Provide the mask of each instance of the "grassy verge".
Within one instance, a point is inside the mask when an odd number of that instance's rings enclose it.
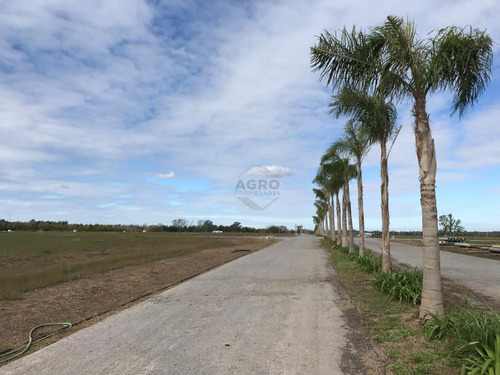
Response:
[[[349,256],[336,249],[331,252],[332,264],[349,293],[365,325],[370,329],[374,344],[380,347],[385,354],[388,362],[388,373],[398,375],[444,375],[459,374],[461,363],[448,355],[444,347],[445,341],[428,341],[421,327],[421,323],[418,317],[419,307],[411,303],[401,303],[391,299],[388,295],[377,289],[374,285],[377,278],[377,273],[369,273],[363,272],[358,264],[350,260]],[[325,239],[324,246],[331,247]]]

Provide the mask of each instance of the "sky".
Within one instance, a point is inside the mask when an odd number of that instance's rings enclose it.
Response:
[[[324,30],[334,32],[344,27],[365,29],[380,25],[389,14],[415,20],[419,37],[426,38],[429,32],[451,25],[485,28],[495,43],[492,81],[475,106],[462,117],[450,116],[451,96],[447,91],[428,97],[428,109],[437,151],[438,171],[436,189],[439,215],[452,213],[467,230],[500,230],[500,63],[497,58],[500,47],[500,5],[496,0],[403,2],[399,1],[372,1],[296,0],[255,1],[243,0],[125,0],[0,0],[0,203],[0,218],[11,221],[45,220],[81,223],[168,225],[179,217],[194,223],[201,219],[227,225],[237,221],[244,225],[262,228],[272,225],[313,227],[314,206],[313,181],[322,154],[342,133],[346,118],[334,119],[327,114],[332,92],[310,67],[310,49]],[[398,102],[398,124],[403,126],[389,157],[391,230],[421,230],[418,170],[409,101]],[[381,230],[379,148],[373,146],[363,163],[366,230]],[[357,222],[356,181],[351,187],[355,227]]]

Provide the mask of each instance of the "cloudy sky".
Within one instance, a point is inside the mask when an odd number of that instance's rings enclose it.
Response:
[[[310,48],[323,30],[335,31],[345,26],[366,28],[378,25],[390,14],[414,19],[422,39],[431,31],[453,24],[486,29],[494,41],[500,42],[500,6],[496,0],[403,2],[397,1],[353,1],[316,0],[312,1],[180,0],[157,1],[135,0],[0,0],[0,217],[10,221],[35,219],[90,223],[170,224],[175,217],[190,220],[210,219],[221,225],[239,221],[248,226],[263,227],[273,224],[312,227],[313,203],[312,182],[322,153],[341,133],[346,119],[333,120],[327,113],[331,92],[310,69]],[[492,82],[476,106],[461,119],[449,116],[450,96],[445,92],[429,99],[429,111],[438,154],[437,194],[439,214],[454,213],[468,230],[500,230],[500,64],[495,58]],[[397,230],[418,230],[420,226],[418,175],[409,103],[399,103],[399,122],[404,127],[390,155],[391,228]],[[367,230],[380,229],[378,148],[374,147],[364,163],[366,219]],[[495,43],[495,56],[500,47]]]

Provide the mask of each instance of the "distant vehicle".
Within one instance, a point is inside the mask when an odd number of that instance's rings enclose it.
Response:
[[[375,231],[373,232],[368,232],[366,235],[369,237],[376,238],[380,238],[382,237],[382,233],[379,231]]]

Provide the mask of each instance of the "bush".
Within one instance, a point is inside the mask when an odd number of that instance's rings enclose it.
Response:
[[[380,256],[375,256],[371,253],[367,253],[361,257],[359,254],[359,249],[360,248],[356,247],[353,253],[349,254],[349,259],[357,263],[364,272],[369,273],[374,273],[372,272],[380,273],[382,266],[382,260]]]
[[[424,324],[423,329],[428,339],[439,339],[446,337],[450,339],[449,349],[452,354],[466,360],[462,368],[462,374],[481,374],[500,375],[500,313],[480,300],[476,301],[487,306],[486,311],[479,310],[471,301],[470,297],[466,297],[466,303],[464,307],[457,306],[453,306],[444,317],[440,317],[433,314],[429,314],[430,318]]]
[[[367,254],[357,259],[357,262],[362,270],[367,273],[380,273],[382,268],[382,258],[379,256],[374,256],[371,254]]]
[[[410,301],[414,304],[420,303],[422,292],[422,285],[423,275],[421,271],[416,269],[413,271],[401,270],[390,273],[384,272],[380,273],[375,282],[375,286],[381,290],[388,293],[393,300],[402,301]]]
[[[348,254],[348,258],[353,261],[358,262],[356,261],[360,258],[359,253],[359,248],[357,247],[355,247],[354,251],[352,253]]]

